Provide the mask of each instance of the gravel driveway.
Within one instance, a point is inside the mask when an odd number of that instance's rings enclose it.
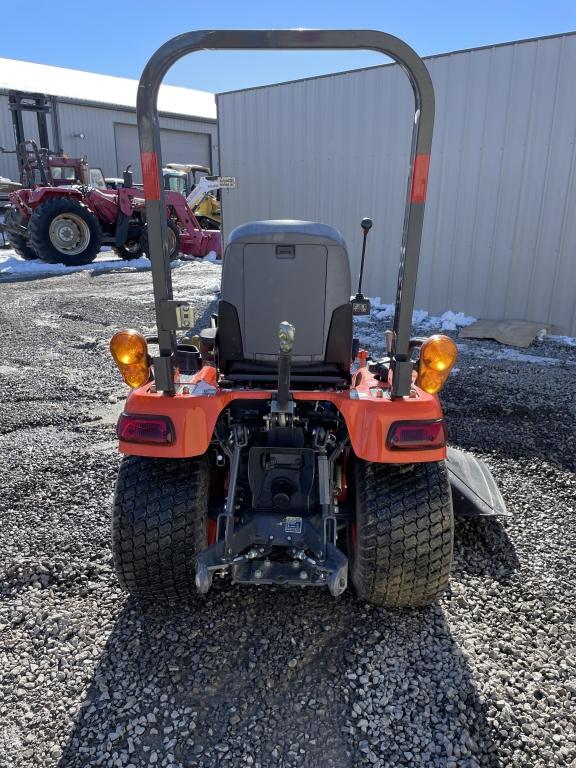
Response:
[[[416,611],[375,610],[358,603],[350,590],[336,601],[325,591],[235,587],[221,580],[207,597],[176,609],[141,607],[120,591],[110,565],[110,501],[119,458],[115,451],[114,422],[126,393],[106,348],[111,335],[118,326],[154,329],[149,272],[85,273],[1,285],[0,448],[2,458],[0,652],[0,768],[114,766],[221,766],[398,767],[403,766],[560,768],[576,765],[575,561],[576,527],[576,431],[575,404],[576,348],[541,342],[514,361],[502,356],[499,345],[467,340],[444,397],[452,443],[473,450],[487,461],[501,485],[511,516],[505,523],[457,521],[452,587],[437,607]],[[207,319],[218,286],[219,268],[209,264],[189,263],[174,272],[175,285]]]

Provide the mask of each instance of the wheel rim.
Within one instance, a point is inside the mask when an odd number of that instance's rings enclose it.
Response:
[[[177,245],[175,232],[169,227],[168,230],[168,243],[169,257],[171,258],[176,255],[176,247]]]
[[[90,242],[90,230],[87,223],[79,215],[72,213],[66,213],[55,217],[52,221],[49,228],[49,238],[52,245],[59,251],[68,255],[76,255],[82,253],[87,247]]]
[[[137,254],[141,249],[141,245],[140,240],[136,239],[132,239],[134,240],[129,240],[125,243],[124,247],[127,252],[131,254]]]

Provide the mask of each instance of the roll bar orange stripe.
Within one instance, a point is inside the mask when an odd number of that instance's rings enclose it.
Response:
[[[427,194],[428,179],[430,160],[430,155],[421,154],[416,156],[414,164],[411,195],[411,202],[420,204],[425,203]]]
[[[145,199],[159,201],[161,197],[161,191],[159,183],[159,168],[157,155],[153,152],[141,152],[141,161],[143,180]]]

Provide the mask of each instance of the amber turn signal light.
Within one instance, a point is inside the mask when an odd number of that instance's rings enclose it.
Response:
[[[431,394],[438,393],[443,387],[458,357],[458,351],[455,343],[450,337],[437,334],[427,339],[421,347],[417,385],[426,392]]]
[[[147,342],[143,335],[133,330],[121,330],[114,334],[110,342],[110,352],[125,382],[132,388],[136,388],[146,383],[150,378],[150,370],[148,361]]]

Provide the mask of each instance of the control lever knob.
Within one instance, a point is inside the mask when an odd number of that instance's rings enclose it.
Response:
[[[284,321],[280,323],[278,331],[278,336],[281,352],[286,353],[290,353],[293,348],[295,336],[295,327],[287,321]]]

